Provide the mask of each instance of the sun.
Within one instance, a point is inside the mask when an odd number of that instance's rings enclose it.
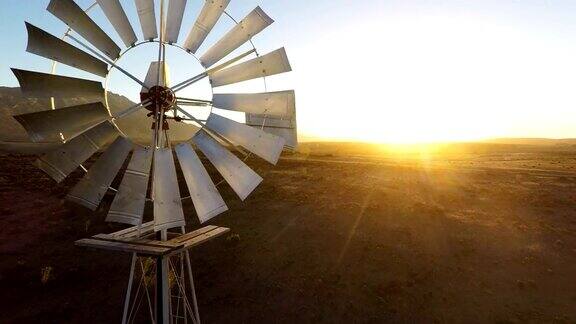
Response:
[[[472,141],[482,140],[490,137],[493,128],[484,127],[490,124],[489,120],[476,119],[477,125],[461,124],[458,116],[448,111],[424,112],[418,114],[411,110],[379,109],[374,109],[369,113],[356,119],[344,114],[333,116],[329,120],[323,119],[322,114],[318,113],[311,118],[315,121],[317,133],[312,132],[309,137],[313,139],[340,141],[354,141],[403,145]],[[306,119],[301,123],[306,124]]]
[[[438,13],[433,15],[364,19],[356,24],[324,31],[323,37],[295,54],[297,83],[301,85],[298,100],[303,108],[299,113],[299,130],[303,135],[328,140],[354,140],[383,143],[415,143],[473,141],[496,137],[572,137],[575,99],[571,92],[576,64],[572,58],[576,50],[573,40],[558,37],[553,39],[510,25],[503,25],[478,15],[453,16],[448,13]]]

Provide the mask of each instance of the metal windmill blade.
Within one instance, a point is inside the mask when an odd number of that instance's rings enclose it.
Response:
[[[111,206],[106,221],[122,223],[132,225],[141,225],[143,216],[153,154],[153,150],[148,147],[137,147],[134,151],[117,193]]]
[[[58,38],[26,22],[28,33],[28,42],[27,51],[61,63],[67,65],[95,74],[102,77],[106,77],[108,70],[107,64]]]
[[[100,157],[90,169],[83,179],[74,187],[67,197],[68,200],[72,200],[93,210],[97,208],[108,189],[125,160],[132,149],[133,145],[129,140],[120,135],[107,149]]]
[[[183,143],[176,146],[176,151],[191,197],[193,201],[196,212],[201,223],[203,223],[223,212],[229,210],[224,201],[203,165],[201,161],[189,143]]]
[[[210,67],[232,52],[240,46],[245,43],[268,26],[274,22],[260,7],[257,7],[206,52],[200,59],[200,60],[204,67]]]
[[[243,112],[251,114],[258,114],[279,117],[293,117],[295,113],[295,93],[292,89],[287,91],[282,91],[262,93],[234,94],[215,94],[213,98],[213,106],[222,109]]]
[[[236,193],[237,193],[241,200],[245,200],[252,191],[260,184],[263,179],[237,157],[220,144],[205,131],[201,130],[195,135],[192,141],[204,154],[216,168]]]
[[[169,3],[166,22],[166,37],[165,41],[170,44],[177,43],[179,36],[183,17],[187,2],[187,0],[170,0]]]
[[[270,53],[227,68],[225,69],[216,71],[209,74],[212,85],[214,87],[222,86],[263,77],[292,71],[284,48],[281,48]]]
[[[32,142],[18,141],[6,141],[2,140],[0,143],[0,152],[11,153],[15,154],[36,155],[45,153],[53,150],[62,144],[59,142],[37,143]]]
[[[216,0],[212,1],[206,1],[201,11],[187,37],[184,46],[189,52],[195,53],[202,44],[217,22],[224,12],[230,1],[231,0]]]
[[[46,10],[70,27],[64,36],[59,38],[26,22],[28,37],[27,51],[53,61],[54,70],[50,74],[19,69],[11,69],[19,82],[23,94],[31,97],[51,99],[51,106],[44,111],[14,115],[30,137],[30,143],[0,142],[0,149],[41,153],[35,164],[57,182],[61,182],[76,170],[83,169],[86,173],[65,198],[92,210],[103,209],[106,195],[114,194],[105,221],[137,226],[120,232],[134,234],[128,250],[134,253],[132,272],[138,248],[136,242],[149,240],[156,231],[160,239],[146,248],[157,251],[168,248],[182,247],[181,241],[165,242],[179,229],[182,241],[191,235],[205,236],[214,226],[187,233],[185,226],[202,224],[227,211],[228,207],[220,191],[220,183],[227,183],[242,201],[246,200],[264,179],[247,164],[248,157],[255,156],[273,164],[278,163],[283,149],[297,146],[295,99],[295,91],[269,91],[265,88],[252,93],[215,93],[215,88],[292,71],[284,48],[260,56],[250,40],[274,22],[259,6],[237,23],[226,10],[231,0],[209,0],[204,3],[182,45],[178,44],[188,0],[134,0],[136,12],[126,12],[120,0],[99,0],[84,10],[73,0],[51,0]],[[109,73],[118,70],[140,85],[139,101],[128,107],[110,109],[108,87]],[[171,86],[169,63],[165,53],[168,45],[182,50],[204,72]],[[156,322],[170,322],[168,273],[170,269],[167,256],[158,256]],[[133,49],[144,44],[157,44],[158,60],[141,62],[147,76],[142,81],[122,67],[123,57]],[[236,24],[200,57],[194,56],[218,21],[228,16]],[[57,62],[106,78],[103,83],[54,73]],[[120,48],[89,13],[90,8],[99,7],[126,47]],[[212,98],[184,98],[179,92],[201,81],[211,90]],[[68,107],[55,107],[55,99],[79,99],[89,99],[87,104],[72,104]],[[218,109],[244,114],[245,122],[218,115]],[[140,44],[128,17],[139,20],[143,40]],[[117,236],[96,239],[115,248],[122,244]],[[254,48],[221,63],[247,42]],[[194,323],[200,322],[196,303],[193,309],[186,310]],[[219,173],[224,180],[215,184],[210,170]],[[128,291],[123,323],[129,322],[127,307],[130,297]],[[87,170],[84,164],[92,155],[96,161]],[[178,167],[183,177],[186,187],[179,187]],[[62,139],[62,143],[46,143],[48,138]],[[188,199],[192,201],[193,211],[182,202]],[[145,215],[147,201],[153,215]],[[225,231],[220,228],[209,235],[219,235]],[[82,50],[68,43],[68,39],[81,46]],[[153,220],[145,224],[144,219],[151,216]],[[156,5],[160,3],[159,20]],[[211,164],[214,168],[207,168],[203,163]],[[117,189],[110,187],[119,182]],[[148,233],[140,237],[141,230]]]
[[[90,99],[101,100],[104,96],[104,89],[100,82],[56,75],[31,71],[22,70],[13,68],[12,71],[18,80],[23,94],[30,97],[43,98],[73,98],[80,97]]]
[[[281,138],[276,136],[234,121],[218,115],[214,114],[209,117],[206,125],[209,129],[215,131],[222,136],[243,147],[262,158],[271,163],[276,165],[284,146],[284,140]]]
[[[36,165],[58,182],[64,180],[69,174],[75,170],[91,156],[106,145],[110,141],[119,134],[113,125],[109,122],[105,122],[96,127],[89,130],[54,150],[44,154],[36,161]]]
[[[102,52],[106,54],[110,58],[114,60],[120,55],[120,49],[114,42],[79,6],[72,0],[51,0],[48,6],[47,10],[66,24]]]
[[[154,197],[154,227],[155,231],[184,226],[185,222],[181,198],[176,177],[177,177],[172,149],[166,148],[157,148],[154,152],[154,175],[153,179]]]
[[[297,124],[295,111],[292,116],[282,117],[272,116],[265,114],[252,114],[250,113],[246,114],[246,124],[255,128],[260,129],[266,132],[283,138],[285,142],[285,147],[292,150],[296,149],[298,145]]]
[[[295,149],[298,143],[297,134],[295,99],[295,94],[293,90],[283,91],[263,93],[239,94],[215,94],[213,98],[213,105],[218,108],[228,110],[246,112],[246,124],[283,138],[285,142],[285,146],[291,149]]]
[[[130,47],[136,43],[137,38],[133,29],[119,0],[96,0],[99,6],[115,29],[119,36],[120,36],[126,47]]]
[[[108,110],[100,101],[96,103],[88,104],[58,109],[19,115],[13,117],[25,128],[33,142],[41,142],[59,133],[66,139],[70,139],[92,127],[104,121],[109,119]]]
[[[135,0],[135,4],[138,12],[138,17],[141,25],[143,36],[145,40],[152,40],[158,37],[158,31],[156,23],[156,16],[154,4],[154,0]]]

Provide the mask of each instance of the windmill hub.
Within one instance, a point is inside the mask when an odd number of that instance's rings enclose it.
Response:
[[[146,92],[141,92],[140,95],[142,101],[147,100],[151,100],[151,104],[146,107],[147,110],[154,111],[157,107],[163,111],[169,111],[176,102],[176,97],[174,92],[170,89],[166,87],[160,86],[153,86]]]

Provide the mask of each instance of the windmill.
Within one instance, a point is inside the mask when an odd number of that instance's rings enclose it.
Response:
[[[294,91],[250,93],[217,93],[209,100],[178,97],[180,91],[206,78],[214,88],[292,71],[284,48],[260,55],[250,40],[274,22],[259,6],[237,23],[226,11],[229,0],[206,0],[183,44],[177,45],[187,0],[159,0],[159,29],[154,0],[134,0],[143,37],[138,38],[119,0],[99,0],[84,10],[72,0],[50,0],[47,10],[69,27],[63,37],[59,38],[27,22],[28,40],[27,51],[54,61],[51,74],[12,68],[24,95],[50,99],[52,106],[43,111],[13,116],[25,129],[31,140],[22,149],[49,143],[35,164],[56,181],[61,182],[79,167],[87,172],[67,195],[67,199],[93,210],[97,209],[108,192],[115,194],[105,221],[131,225],[124,230],[109,234],[102,234],[78,241],[77,245],[132,253],[131,269],[124,307],[123,323],[133,320],[138,297],[147,300],[151,315],[159,323],[185,321],[200,322],[188,249],[227,232],[227,228],[207,226],[186,233],[182,199],[192,199],[198,223],[202,224],[229,209],[196,151],[202,152],[242,201],[262,182],[263,178],[245,164],[241,157],[253,154],[275,165],[285,147],[292,148],[297,145]],[[141,87],[140,102],[113,114],[108,104],[108,89],[99,82],[54,74],[57,62],[105,78],[106,86],[111,70],[119,71]],[[166,56],[166,46],[181,48],[199,61],[204,71],[174,85],[170,84],[169,66]],[[145,80],[140,80],[121,66],[121,59],[128,51],[150,42],[158,43],[158,59],[150,63]],[[141,111],[147,112],[150,142],[146,145],[133,140],[117,125],[121,120]],[[196,56],[198,50],[222,16],[228,16],[236,24],[201,55]],[[246,113],[244,124],[211,112],[206,120],[199,120],[190,110],[196,107],[215,108]],[[88,14],[96,6],[101,9],[125,46],[121,49]],[[83,105],[55,108],[55,100],[76,97],[93,98],[93,102]],[[180,197],[174,154],[175,152],[191,197]],[[153,204],[153,220],[143,224],[144,207],[148,200]],[[147,289],[145,277],[154,275],[156,279],[155,301]],[[105,150],[88,170],[82,165],[99,150]],[[110,188],[125,162],[127,167],[118,188]],[[138,264],[142,275],[135,297],[131,299]],[[246,43],[252,44],[252,49],[236,56],[237,50]],[[174,129],[190,137],[179,139],[169,137]],[[154,266],[146,265],[145,260],[155,260]]]

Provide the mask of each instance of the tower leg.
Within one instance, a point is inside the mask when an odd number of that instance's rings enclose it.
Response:
[[[184,259],[184,255],[182,252],[180,255],[180,273],[182,289],[182,296],[183,310],[184,324],[188,324],[188,317],[186,304],[187,300],[185,284],[185,272],[184,263],[185,263]],[[195,322],[194,319],[193,322]]]
[[[157,267],[156,277],[157,305],[156,324],[169,324],[171,315],[170,304],[170,290],[168,277],[169,273],[169,257],[165,256],[163,257],[159,257],[156,259]],[[161,240],[166,242],[167,238],[167,230],[161,230]]]
[[[196,320],[195,322],[198,324],[201,324],[198,307],[193,276],[189,253],[188,249],[185,253],[184,251],[186,260],[191,290],[193,305],[194,314],[193,314]]]
[[[127,323],[127,319],[130,302],[132,288],[135,269],[135,268],[137,257],[136,253],[132,253],[130,273],[128,283],[125,300],[124,305],[124,309],[123,313],[122,324],[126,324]]]

